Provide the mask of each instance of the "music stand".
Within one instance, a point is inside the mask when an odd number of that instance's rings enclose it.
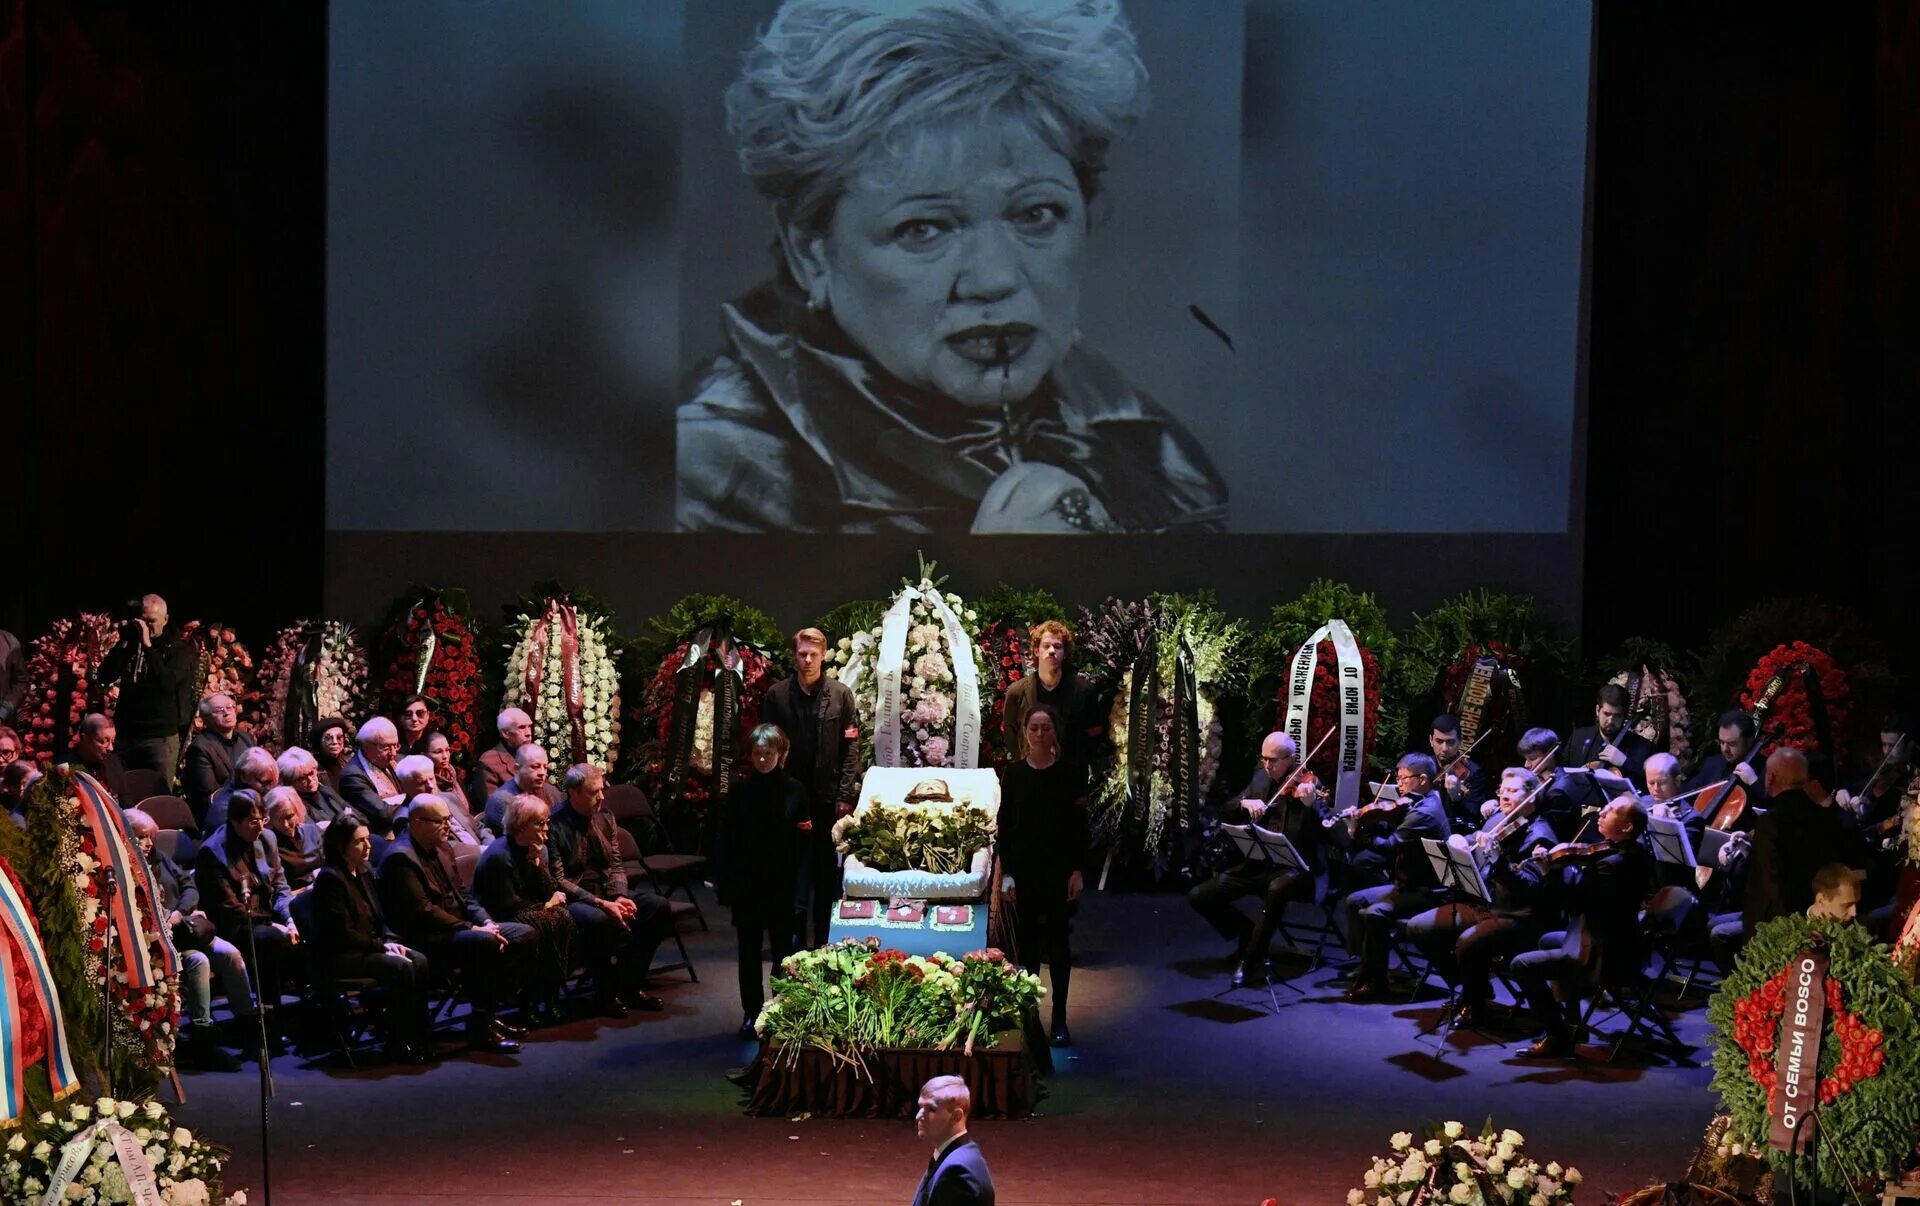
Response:
[[[1284,834],[1263,829],[1256,824],[1247,825],[1223,824],[1221,830],[1232,842],[1244,860],[1268,864],[1276,877],[1282,874],[1307,874],[1305,863],[1289,839]],[[1269,972],[1265,983],[1273,1009],[1276,1014],[1280,1006],[1268,958],[1264,952],[1248,952],[1248,958],[1259,957],[1262,963],[1269,963]],[[1288,981],[1280,982],[1291,990],[1304,996],[1304,991]],[[1235,990],[1230,986],[1216,997]],[[1262,900],[1262,908],[1266,907],[1266,901]]]
[[[1648,817],[1648,835],[1653,854],[1657,862],[1675,865],[1690,869],[1701,864],[1695,859],[1690,838],[1683,823],[1668,818]]]
[[[1719,852],[1734,835],[1730,832],[1709,828],[1703,830],[1698,852],[1698,865],[1713,867],[1719,867]]]
[[[1421,844],[1440,885],[1475,904],[1492,905],[1492,894],[1465,838],[1444,842],[1429,838],[1421,838]],[[1447,1038],[1456,1027],[1454,1009],[1460,989],[1460,985],[1449,976],[1449,997],[1443,1009],[1440,1026],[1432,1032],[1436,1038],[1436,1049],[1441,1054],[1445,1054]],[[1494,1037],[1476,1029],[1484,1037],[1492,1041]]]

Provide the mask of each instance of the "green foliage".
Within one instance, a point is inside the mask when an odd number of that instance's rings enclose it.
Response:
[[[1766,1091],[1748,1071],[1748,1056],[1735,1040],[1736,1004],[1754,993],[1804,951],[1822,941],[1828,946],[1829,976],[1841,982],[1844,1007],[1882,1035],[1883,1065],[1878,1073],[1860,1080],[1851,1091],[1820,1107],[1816,1178],[1821,1187],[1843,1194],[1863,1182],[1900,1169],[1912,1149],[1915,1124],[1920,1121],[1920,1024],[1915,1021],[1920,992],[1894,965],[1887,952],[1860,924],[1815,921],[1800,914],[1768,921],[1755,932],[1709,1005],[1709,1018],[1716,1032],[1712,1088],[1719,1092],[1732,1119],[1728,1136],[1764,1152],[1777,1171],[1788,1171],[1789,1155],[1766,1147],[1770,1126]],[[1833,1014],[1829,1012],[1820,1058],[1819,1076],[1827,1077],[1839,1063],[1840,1041],[1832,1033]]]
[[[1045,620],[1057,620],[1071,624],[1067,610],[1052,593],[1043,589],[1023,589],[1000,581],[989,591],[971,602],[971,606],[981,618],[983,624],[1010,621],[1022,627],[1030,627]]]
[[[1603,682],[1620,673],[1630,673],[1645,667],[1677,675],[1681,668],[1679,655],[1666,643],[1646,638],[1632,637],[1627,639],[1610,655],[1600,660],[1596,666],[1595,683]]]
[[[1246,622],[1228,618],[1219,608],[1213,591],[1203,591],[1190,594],[1156,594],[1151,597],[1158,614],[1158,656],[1164,681],[1171,683],[1181,637],[1185,637],[1193,655],[1196,681],[1217,698],[1243,690],[1248,682],[1250,635]]]
[[[877,871],[919,871],[949,874],[965,871],[971,866],[975,853],[991,841],[992,823],[984,810],[965,806],[948,809],[910,809],[876,805],[864,811],[843,831],[841,843],[846,852]]]
[[[1250,648],[1249,691],[1256,727],[1277,714],[1278,697],[1293,657],[1303,642],[1330,619],[1344,619],[1359,643],[1372,653],[1380,669],[1380,703],[1374,761],[1397,759],[1407,747],[1409,694],[1405,688],[1400,642],[1384,610],[1371,593],[1357,592],[1345,583],[1316,578],[1296,600],[1274,606],[1265,625],[1253,637]]]
[[[628,643],[638,656],[643,668],[644,679],[622,681],[649,681],[665,657],[682,641],[691,637],[698,628],[723,616],[731,617],[734,636],[769,656],[776,666],[776,677],[783,677],[790,669],[790,638],[767,613],[734,597],[721,594],[694,593],[683,597],[663,615],[650,618],[643,633]]]
[[[888,601],[868,599],[845,602],[821,616],[814,624],[826,634],[830,643],[867,631],[879,625],[889,605]]]
[[[1547,689],[1564,682],[1571,656],[1571,644],[1539,610],[1531,597],[1474,589],[1452,598],[1431,611],[1415,615],[1415,622],[1400,644],[1402,679],[1410,700],[1433,694],[1442,671],[1453,664],[1469,646],[1498,644],[1528,664],[1527,692],[1535,698],[1551,698]]]

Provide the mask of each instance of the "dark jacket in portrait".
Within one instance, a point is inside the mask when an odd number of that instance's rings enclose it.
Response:
[[[1085,867],[1090,841],[1087,811],[1082,804],[1085,771],[1061,757],[1044,770],[1036,770],[1023,759],[1000,767],[1001,798],[997,821],[997,848],[1004,871],[1020,884],[1029,880],[1064,884],[1070,874]]]
[[[779,726],[789,739],[788,770],[809,792],[814,820],[832,825],[839,804],[857,802],[860,783],[860,735],[858,718],[851,690],[837,680],[824,676],[811,696],[800,687],[797,676],[789,676],[770,687],[762,704],[762,721]]]

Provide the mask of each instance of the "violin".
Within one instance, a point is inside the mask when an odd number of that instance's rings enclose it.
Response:
[[[1562,845],[1538,857],[1547,867],[1561,867],[1569,865],[1580,865],[1597,860],[1613,853],[1617,844],[1608,840],[1590,843]]]
[[[1460,766],[1466,762],[1474,751],[1495,729],[1490,727],[1479,734],[1471,745],[1439,768],[1435,781],[1444,786],[1446,779],[1457,771]]]
[[[1404,819],[1418,798],[1411,795],[1404,795],[1391,800],[1378,800],[1356,809],[1348,818],[1350,834],[1354,836],[1373,826],[1395,827]]]
[[[1496,850],[1503,846],[1506,840],[1523,831],[1532,821],[1535,811],[1537,798],[1551,782],[1551,778],[1542,780],[1507,814],[1493,828],[1474,834],[1472,840],[1486,850]]]

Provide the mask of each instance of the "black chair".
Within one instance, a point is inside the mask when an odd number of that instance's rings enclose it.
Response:
[[[197,836],[201,832],[188,803],[181,797],[168,795],[154,795],[141,798],[137,808],[151,817],[159,828],[180,830]]]
[[[119,801],[124,808],[153,796],[167,794],[170,788],[164,776],[157,771],[145,768],[136,768],[124,771],[122,782],[123,799]]]
[[[617,828],[622,836],[622,855],[644,873],[654,891],[670,898],[675,887],[683,891],[703,931],[710,929],[694,890],[694,884],[704,877],[709,861],[705,855],[668,852],[646,853],[641,833],[660,834],[661,830],[645,793],[635,784],[613,784],[607,788],[606,806],[618,824]],[[629,853],[628,838],[633,843]]]
[[[318,1022],[331,1045],[306,1061],[309,1067],[340,1057],[351,1069],[359,1068],[355,1055],[365,1055],[374,1049],[368,1039],[372,1029],[372,1015],[364,996],[376,987],[375,980],[365,977],[336,977],[310,941],[301,942],[300,949],[305,952],[304,1001],[309,1017]],[[316,932],[314,892],[306,890],[293,896],[289,913],[296,928],[305,936]]]

